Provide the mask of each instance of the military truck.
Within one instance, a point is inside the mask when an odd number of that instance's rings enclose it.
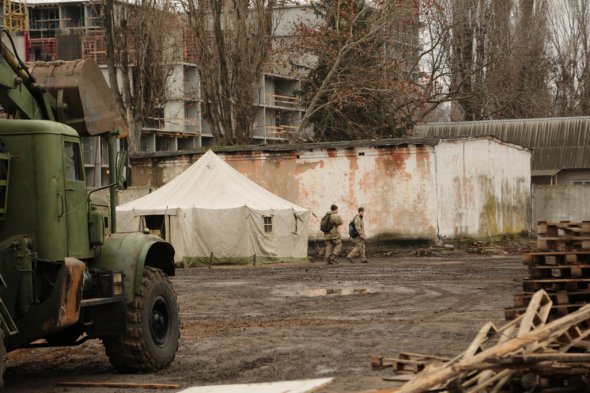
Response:
[[[79,345],[90,339],[101,339],[112,365],[120,372],[147,372],[167,367],[174,360],[179,338],[179,318],[175,292],[168,278],[174,275],[174,248],[162,239],[145,233],[116,233],[115,192],[125,170],[124,156],[116,153],[116,138],[124,136],[126,125],[98,66],[93,60],[24,64],[9,34],[5,30],[0,55],[0,103],[3,113],[0,123],[0,376],[5,370],[5,352],[20,348]],[[109,147],[109,175],[110,207],[86,187],[80,136],[104,137]]]

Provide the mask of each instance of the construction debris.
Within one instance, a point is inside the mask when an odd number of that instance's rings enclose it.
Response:
[[[541,290],[533,295],[525,312],[498,329],[491,321],[483,326],[465,352],[442,364],[431,363],[412,380],[400,387],[388,391],[402,393],[420,393],[429,391],[473,393],[478,392],[526,392],[530,391],[543,392],[588,391],[590,385],[585,376],[590,374],[590,354],[584,352],[590,345],[590,341],[586,341],[590,333],[587,323],[590,319],[590,305],[583,306],[578,311],[547,323],[553,306],[552,300],[545,291]]]
[[[511,320],[524,312],[533,293],[538,290],[544,289],[552,299],[553,305],[549,318],[551,320],[565,315],[578,309],[590,301],[590,221],[578,222],[563,221],[558,223],[539,222],[537,228],[538,237],[537,244],[539,251],[523,254],[523,263],[528,266],[529,277],[523,280],[522,287],[524,291],[514,295],[514,307],[505,308],[506,320]]]

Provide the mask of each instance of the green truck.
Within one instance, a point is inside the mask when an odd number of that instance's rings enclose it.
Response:
[[[179,331],[179,315],[175,292],[168,277],[175,274],[173,247],[162,239],[145,233],[116,233],[115,192],[125,170],[124,157],[115,153],[116,139],[125,133],[126,125],[98,66],[91,60],[31,64],[28,68],[18,56],[13,39],[2,29],[3,39],[0,55],[0,105],[4,111],[0,123],[0,373],[4,373],[6,352],[19,348],[80,345],[89,339],[101,339],[112,365],[120,372],[148,372],[164,368],[173,361],[178,347]],[[96,197],[95,190],[89,191],[86,186],[80,136],[90,136],[107,140],[109,148],[110,205]]]

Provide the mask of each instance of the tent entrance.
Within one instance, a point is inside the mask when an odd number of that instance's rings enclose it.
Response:
[[[169,215],[145,215],[140,217],[141,230],[145,229],[149,230],[150,234],[158,236],[167,241],[169,241],[169,231],[166,229],[169,228]]]

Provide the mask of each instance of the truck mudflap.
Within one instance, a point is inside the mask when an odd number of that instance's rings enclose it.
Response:
[[[45,322],[46,327],[49,331],[54,329],[57,330],[70,326],[77,322],[79,318],[83,287],[83,275],[86,265],[81,261],[75,258],[67,257],[65,259],[63,270],[65,274],[59,288],[55,288],[58,292],[60,296],[59,305],[60,303],[59,311],[56,317]]]
[[[75,258],[65,258],[64,263],[59,272],[51,296],[40,304],[31,308],[30,312],[15,321],[19,334],[6,337],[6,343],[7,349],[10,350],[22,345],[23,342],[30,342],[54,332],[61,330],[76,323],[79,319],[83,287],[83,275],[86,265],[81,261]],[[40,329],[36,328],[39,321],[44,321]]]
[[[132,301],[136,293],[141,286],[141,279],[143,274],[144,266],[149,266],[160,269],[169,276],[174,276],[175,272],[174,259],[174,249],[169,243],[156,236],[135,232],[133,233],[118,233],[111,235],[106,238],[99,257],[87,262],[89,268],[102,269],[109,271],[123,271],[124,275],[124,280],[125,296],[128,302]]]

